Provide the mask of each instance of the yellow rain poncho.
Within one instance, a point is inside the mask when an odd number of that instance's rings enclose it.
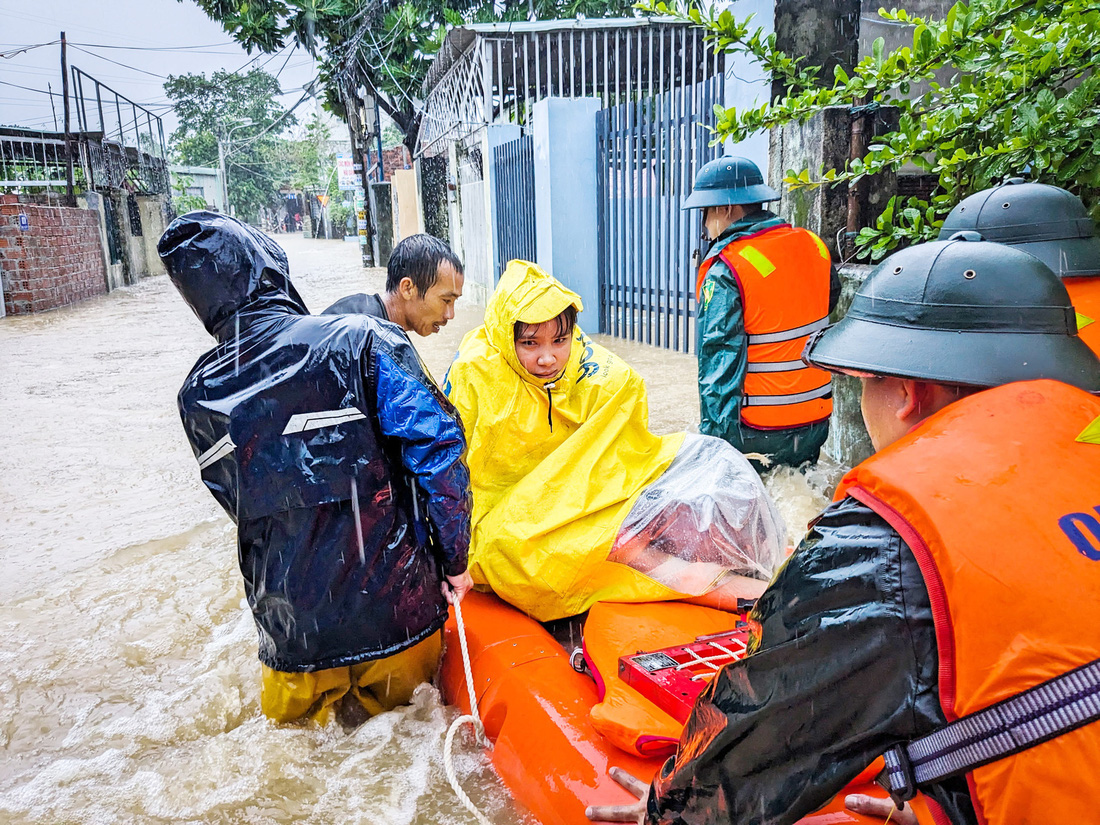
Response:
[[[660,437],[649,432],[646,392],[641,377],[618,357],[593,342],[577,327],[565,373],[553,383],[537,379],[521,366],[514,347],[514,323],[540,323],[555,318],[571,304],[581,309],[581,298],[532,263],[511,261],[487,307],[485,324],[466,335],[447,377],[446,392],[459,411],[466,431],[474,504],[469,569],[474,580],[542,622],[583,612],[598,601],[637,602],[676,599],[683,595],[626,565],[607,560],[621,525],[641,491],[661,476],[674,459],[684,434]]]

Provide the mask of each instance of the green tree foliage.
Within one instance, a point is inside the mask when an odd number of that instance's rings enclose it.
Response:
[[[241,217],[254,218],[260,206],[271,206],[278,202],[278,188],[288,181],[292,159],[285,142],[278,134],[297,121],[273,98],[281,92],[277,79],[258,68],[245,74],[217,71],[209,78],[202,74],[170,75],[164,85],[165,93],[172,102],[179,119],[179,126],[169,139],[179,163],[217,168],[219,163],[218,141],[220,137],[225,148],[230,203]]]
[[[200,8],[249,50],[274,51],[295,42],[319,60],[319,74],[329,110],[345,118],[344,102],[361,89],[372,95],[402,133],[407,146],[414,147],[421,117],[418,104],[427,70],[443,42],[447,26],[479,22],[613,16],[629,13],[632,0],[262,0],[194,0]]]
[[[862,255],[877,260],[899,245],[934,237],[947,213],[962,198],[1016,174],[1069,189],[1084,198],[1095,218],[1100,216],[1100,75],[1094,71],[1100,54],[1100,6],[1093,0],[974,0],[968,5],[958,1],[942,19],[921,19],[898,9],[878,12],[888,21],[912,27],[912,44],[888,53],[881,38],[850,74],[838,67],[830,83],[822,83],[818,71],[777,50],[774,37],[732,14],[648,1],[643,10],[679,17],[704,27],[715,48],[751,56],[785,85],[788,94],[758,108],[718,109],[716,139],[738,141],[759,130],[806,120],[828,106],[891,105],[901,109],[898,129],[875,140],[864,159],[853,160],[843,169],[789,172],[785,182],[792,187],[853,182],[867,175],[912,164],[936,177],[938,184],[930,200],[893,198],[874,226],[862,229],[857,242]]]
[[[330,129],[319,115],[315,114],[306,124],[300,139],[291,142],[289,147],[292,172],[291,183],[296,189],[320,189],[326,194],[332,194],[338,191],[335,173],[335,154],[329,147]]]

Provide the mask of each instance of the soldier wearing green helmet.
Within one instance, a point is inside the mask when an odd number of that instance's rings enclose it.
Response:
[[[808,230],[796,228],[762,206],[780,195],[765,183],[758,167],[748,159],[727,155],[703,165],[683,209],[703,209],[703,225],[711,244],[700,266],[696,287],[701,433],[722,437],[743,452],[767,455],[771,462],[793,466],[816,460],[827,433],[832,404],[829,374],[801,363],[799,356],[809,334],[825,325],[839,293],[839,284],[826,245]]]
[[[976,231],[987,241],[1012,245],[1040,259],[1062,279],[1075,307],[1078,329],[1082,339],[1095,352],[1100,354],[1100,241],[1094,224],[1081,200],[1070,192],[1059,187],[1012,178],[1001,185],[983,190],[961,201],[946,218],[940,236],[944,240],[961,231]]]
[[[1095,816],[1091,794],[1076,792],[1073,765],[1100,752],[1098,714],[1078,706],[1078,695],[1100,695],[1100,629],[1080,613],[1100,587],[1100,359],[1080,339],[1069,294],[1054,273],[1035,256],[962,232],[955,239],[914,246],[886,258],[868,277],[843,320],[809,340],[803,358],[819,368],[858,376],[863,384],[862,411],[877,453],[846,474],[834,498],[752,610],[753,654],[722,669],[699,699],[686,725],[678,754],[659,772],[644,803],[633,809],[648,822],[793,823],[820,807],[881,755],[888,766],[881,777],[894,800],[854,795],[845,800],[850,809],[905,825],[937,821],[959,825],[1089,821]],[[590,813],[609,820],[626,811],[603,808]]]

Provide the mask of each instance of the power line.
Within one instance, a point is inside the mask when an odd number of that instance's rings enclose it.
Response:
[[[114,49],[159,52],[193,50],[240,45],[234,42],[183,46],[131,46],[104,44],[74,43],[70,41],[69,45],[80,46],[87,48]],[[234,54],[226,52],[205,52],[213,54]]]
[[[87,50],[72,44],[68,44],[73,48],[91,56],[97,57],[97,59],[103,60],[125,68],[165,80],[167,77],[119,62]]]
[[[0,80],[0,85],[9,86],[45,95],[57,97],[62,97],[62,95],[58,93],[53,93],[49,91],[24,86],[6,81]]]
[[[20,46],[16,48],[0,52],[0,58],[9,59],[21,53],[30,51],[39,48],[58,44],[61,40],[55,40],[49,42],[24,46]]]

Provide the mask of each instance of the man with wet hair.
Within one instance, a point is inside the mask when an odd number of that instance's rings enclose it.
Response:
[[[172,221],[157,246],[173,284],[218,343],[195,364],[177,397],[181,418],[204,483],[236,525],[239,561],[247,600],[257,627],[262,674],[261,708],[275,722],[308,717],[324,724],[339,699],[355,715],[374,715],[409,701],[416,686],[432,679],[437,668],[448,601],[459,601],[472,584],[467,568],[471,502],[463,432],[455,410],[424,371],[407,337],[392,325],[361,315],[311,316],[290,280],[286,253],[267,236],[228,216],[196,211]]]
[[[615,778],[649,797],[646,803],[623,809],[592,806],[591,819],[672,824],[790,825],[828,802],[880,755],[892,801],[854,794],[845,801],[851,809],[902,824],[918,822],[907,801],[922,792],[921,821],[965,825],[1095,821],[1095,800],[1078,768],[1100,759],[1100,725],[1095,704],[1100,682],[1100,436],[1100,362],[1080,338],[1069,294],[1052,270],[1030,254],[962,232],[962,238],[910,247],[889,257],[866,279],[843,320],[808,341],[803,357],[808,364],[861,379],[863,416],[876,453],[844,476],[834,499],[752,609],[750,655],[724,668],[701,695],[685,726],[677,752],[653,780],[652,790],[616,771]]]
[[[324,310],[323,314],[365,314],[395,323],[407,332],[413,331],[424,337],[437,332],[454,317],[454,305],[461,296],[464,283],[464,270],[461,262],[445,242],[427,234],[416,234],[402,240],[393,249],[387,267],[386,291],[384,295],[360,293],[343,298]]]

